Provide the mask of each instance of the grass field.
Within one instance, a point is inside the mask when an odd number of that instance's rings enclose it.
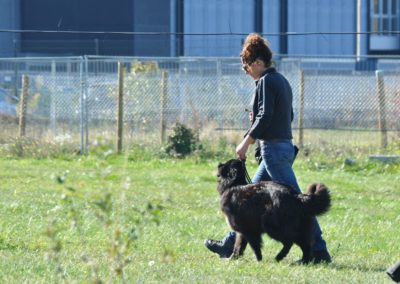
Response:
[[[299,157],[295,164],[295,170],[302,189],[314,181],[321,181],[330,187],[333,198],[333,206],[329,214],[318,218],[334,261],[329,265],[317,265],[301,266],[293,264],[302,254],[296,246],[281,263],[275,263],[274,258],[281,245],[264,236],[263,262],[257,263],[251,249],[246,250],[244,258],[234,261],[223,261],[205,249],[202,242],[207,238],[222,238],[229,229],[220,210],[217,196],[215,171],[218,160],[206,160],[191,158],[179,160],[145,157],[139,160],[137,155],[127,155],[119,156],[98,154],[87,157],[71,157],[66,159],[0,158],[0,283],[87,283],[98,280],[105,282],[156,283],[393,283],[384,272],[391,265],[400,260],[400,173],[398,164],[390,166],[363,161],[353,166],[344,166],[337,164],[322,166],[306,157]],[[254,173],[255,163],[250,163],[249,172]]]

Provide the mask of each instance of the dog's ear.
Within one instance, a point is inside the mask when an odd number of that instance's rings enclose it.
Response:
[[[221,176],[221,169],[223,165],[220,163],[217,168],[217,171],[216,176],[219,177]]]
[[[231,168],[235,168],[237,172],[236,171],[236,176],[241,176],[244,171],[244,165],[243,161],[242,161],[238,159],[236,160],[234,160],[230,166]]]
[[[227,177],[227,168],[225,164],[220,163],[218,166],[217,173],[217,177]]]

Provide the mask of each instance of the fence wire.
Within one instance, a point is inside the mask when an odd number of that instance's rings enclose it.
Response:
[[[125,147],[133,143],[160,145],[164,124],[168,133],[177,121],[198,131],[202,139],[213,140],[228,136],[237,142],[249,125],[247,112],[254,89],[254,82],[242,72],[240,61],[235,58],[152,58],[72,57],[64,58],[0,59],[0,143],[6,148],[17,139],[27,139],[37,144],[46,144],[84,153],[100,143],[117,143],[118,61],[124,66],[123,89],[123,143]],[[382,147],[382,135],[386,135],[389,145],[400,139],[400,70],[391,66],[399,66],[400,61],[382,62],[384,69],[380,72],[357,70],[355,63],[349,60],[318,58],[309,59],[299,58],[281,58],[276,63],[277,69],[287,77],[293,88],[293,106],[295,117],[293,124],[295,140],[302,138],[301,143],[318,147],[322,144],[339,146],[364,145],[372,150]],[[22,75],[28,75],[30,79],[26,119],[26,135],[18,138],[19,126]],[[382,75],[379,81],[377,73]]]

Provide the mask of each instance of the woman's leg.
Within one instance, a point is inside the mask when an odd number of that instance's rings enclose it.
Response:
[[[301,193],[296,177],[292,168],[292,164],[294,159],[294,149],[292,143],[287,142],[283,143],[275,143],[261,142],[261,152],[266,171],[273,181],[277,182],[281,182],[287,184],[291,186],[299,193]]]
[[[261,162],[258,167],[252,179],[252,183],[257,183],[263,181],[270,181],[272,180],[268,173],[266,169],[266,165],[264,161],[261,161]]]
[[[236,238],[236,234],[234,231],[230,231],[220,242],[219,240],[215,240],[209,239],[205,240],[204,245],[211,251],[217,254],[222,258],[228,258],[232,255]]]

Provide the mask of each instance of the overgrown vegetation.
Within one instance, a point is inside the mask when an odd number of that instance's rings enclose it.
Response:
[[[55,265],[55,273],[61,279],[66,280],[68,273],[67,262],[63,257],[63,249],[67,244],[63,239],[69,234],[76,239],[80,247],[78,254],[82,265],[87,267],[85,278],[93,283],[111,283],[118,279],[127,282],[125,271],[127,266],[131,264],[134,253],[132,249],[142,233],[144,226],[149,226],[153,223],[159,224],[163,206],[157,203],[154,204],[150,202],[143,206],[131,205],[128,211],[118,211],[115,207],[115,198],[109,190],[103,188],[104,192],[98,193],[85,194],[80,190],[67,184],[68,171],[62,175],[56,177],[56,181],[63,186],[59,204],[54,207],[49,217],[49,221],[45,233],[49,240],[49,249],[47,253],[48,260]],[[105,244],[103,253],[100,257],[90,252],[88,219],[95,217],[96,222],[97,234],[103,235]],[[106,271],[101,271],[99,264],[107,263]],[[130,218],[128,224],[123,221],[126,217]]]
[[[0,154],[2,157],[13,158],[20,158],[24,157],[40,159],[53,158],[70,159],[76,157],[76,155],[80,154],[80,150],[78,144],[68,144],[49,142],[43,142],[38,140],[22,137],[23,138],[5,139],[0,139]]]
[[[191,157],[197,162],[206,161],[225,160],[235,157],[234,151],[239,139],[229,139],[224,136],[210,139],[206,136],[201,140],[195,131],[181,124],[177,124],[170,135],[167,144],[162,147],[148,143],[127,145],[123,153],[129,161],[150,161],[156,159],[166,160],[164,159]],[[400,172],[400,163],[384,163],[369,160],[369,155],[382,152],[377,148],[359,147],[350,145],[338,146],[322,142],[318,145],[305,144],[300,150],[297,160],[302,160],[301,167],[305,170],[333,170],[337,171],[379,173],[385,172],[392,173]],[[0,155],[9,159],[20,158],[73,160],[82,158],[79,148],[75,145],[67,144],[61,145],[53,143],[44,143],[32,139],[24,138],[22,139],[9,139],[0,141]],[[113,142],[103,138],[97,138],[89,147],[89,157],[94,157],[101,160],[106,160],[117,156]],[[383,153],[394,156],[400,156],[400,142],[393,141]],[[251,147],[248,154],[250,164],[256,165],[253,156],[253,148]]]

